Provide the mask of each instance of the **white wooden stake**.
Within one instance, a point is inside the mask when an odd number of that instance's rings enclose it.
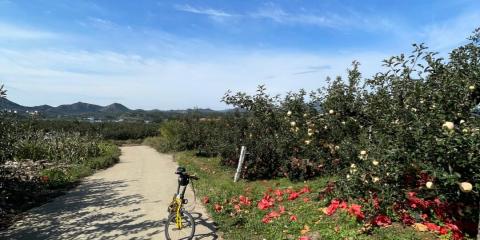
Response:
[[[236,172],[234,178],[234,182],[237,182],[240,176],[241,169],[243,165],[244,160],[246,151],[246,147],[244,146],[242,146],[238,164]]]

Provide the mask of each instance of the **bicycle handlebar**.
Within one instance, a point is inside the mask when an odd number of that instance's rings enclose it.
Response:
[[[191,175],[186,172],[176,171],[175,174],[182,175],[194,180],[200,180],[198,179],[200,178],[195,175]]]
[[[195,175],[188,175],[189,177],[190,178],[194,180],[199,180],[199,177]]]

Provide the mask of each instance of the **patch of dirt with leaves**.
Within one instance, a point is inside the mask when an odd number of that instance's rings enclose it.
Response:
[[[48,178],[44,176],[40,176],[41,171],[53,167],[54,164],[43,161],[21,160],[23,161],[8,161],[1,165],[0,166],[0,230],[6,229],[15,221],[21,218],[21,213],[33,207],[38,206],[46,202],[50,199],[63,194],[65,188],[48,189]]]

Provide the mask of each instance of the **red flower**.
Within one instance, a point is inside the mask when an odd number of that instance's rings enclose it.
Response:
[[[210,203],[209,202],[209,197],[207,196],[206,195],[203,199],[203,203],[206,204]]]
[[[348,208],[347,203],[343,201],[343,203],[342,201],[339,205],[339,207],[343,209],[347,209]]]
[[[331,204],[327,207],[326,214],[329,216],[336,212],[336,211],[340,204],[339,200],[335,200],[335,199],[331,201]]]
[[[276,197],[276,201],[281,202],[283,201],[283,197]]]
[[[241,210],[241,206],[239,204],[235,204],[234,207],[237,212],[240,212]]]
[[[462,240],[464,236],[463,235],[462,233],[457,231],[453,231],[453,235],[452,235],[454,240]]]
[[[304,200],[303,201],[306,203],[310,201],[311,200],[307,197],[306,197],[302,199]]]
[[[289,217],[290,221],[294,222],[292,221],[297,221],[298,220],[297,216],[292,214],[291,216],[290,214],[290,219]]]
[[[422,214],[419,216],[423,219],[422,220],[426,221],[428,217],[428,215],[423,213],[424,214]]]
[[[406,225],[411,225],[415,223],[415,220],[407,213],[402,213],[402,215],[400,217],[401,221]]]
[[[434,231],[442,235],[448,234],[451,230],[452,232],[453,239],[458,240],[463,239],[463,235],[458,227],[454,224],[446,223],[444,227],[436,225],[437,224],[426,222],[422,223],[431,231]]]
[[[361,220],[365,218],[365,216],[363,212],[361,210],[361,206],[357,204],[352,204],[349,209],[349,212],[357,217],[357,219]]]
[[[301,194],[306,193],[310,193],[311,191],[309,187],[308,186],[304,186],[299,192]]]
[[[423,209],[427,209],[428,208],[430,204],[429,202],[424,200],[417,197],[415,192],[408,192],[407,195],[408,195],[408,199],[410,204],[410,207],[415,208],[419,207],[419,208]]]
[[[445,226],[453,232],[452,236],[454,240],[459,240],[463,239],[463,235],[461,231],[457,225],[455,224],[450,223],[446,223]]]
[[[270,218],[277,218],[281,216],[281,214],[279,212],[275,211],[271,211],[267,216]]]
[[[307,236],[302,236],[298,239],[301,240],[312,240]]]
[[[457,231],[459,232],[460,230],[458,226],[454,224],[448,223],[444,224],[447,225],[445,226],[449,228],[453,231]]]
[[[439,234],[442,235],[449,234],[447,233],[451,230],[449,228],[445,227],[440,227]]]
[[[280,197],[283,196],[283,191],[279,189],[276,189],[274,192],[276,196]]]
[[[264,196],[259,202],[257,206],[260,210],[264,210],[269,208],[274,206],[274,201],[272,197],[270,195],[266,194]]]
[[[269,218],[267,214],[265,217],[264,215],[264,218],[262,220],[263,223],[267,224],[271,222],[272,220],[270,217]]]
[[[388,216],[384,215],[378,215],[378,216],[374,218],[373,223],[378,226],[387,226],[391,224],[392,223],[390,218]]]
[[[288,200],[294,200],[299,197],[300,194],[296,192],[292,192],[292,194],[291,192],[288,198]]]
[[[219,213],[220,212],[223,210],[223,206],[219,205],[220,204],[215,204],[214,207],[215,212]]]
[[[251,205],[251,200],[249,198],[242,195],[240,195],[239,198],[240,203],[244,205],[249,206]]]
[[[440,231],[440,226],[437,225],[433,223],[427,222],[422,223],[431,231],[436,231],[434,232]]]
[[[280,214],[283,214],[285,212],[285,208],[282,204],[281,206],[280,204],[279,209]]]

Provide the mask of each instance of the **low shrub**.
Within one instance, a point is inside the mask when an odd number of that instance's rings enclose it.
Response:
[[[78,133],[66,132],[49,132],[37,131],[33,132],[25,131],[15,144],[16,146],[15,159],[26,159],[39,160],[46,159],[50,161],[58,161],[68,163],[80,163],[89,158],[97,156],[100,154],[100,150],[98,146],[100,139],[99,137],[89,136],[83,136]]]
[[[70,179],[68,175],[63,171],[62,170],[57,168],[52,168],[54,169],[49,169],[45,170],[40,173],[42,181],[49,187],[47,188],[56,188],[66,186],[69,182],[70,184]]]
[[[83,135],[100,135],[103,139],[123,141],[141,139],[148,137],[157,136],[159,124],[155,123],[135,122],[97,122],[93,123],[85,121],[71,120],[65,120],[41,119],[32,118],[22,121],[23,124],[28,126],[31,130],[49,132],[77,132]]]
[[[17,122],[14,114],[10,113],[2,112],[0,110],[0,165],[4,163],[5,161],[13,159],[16,149],[15,144],[17,140],[18,132],[19,131]]]

